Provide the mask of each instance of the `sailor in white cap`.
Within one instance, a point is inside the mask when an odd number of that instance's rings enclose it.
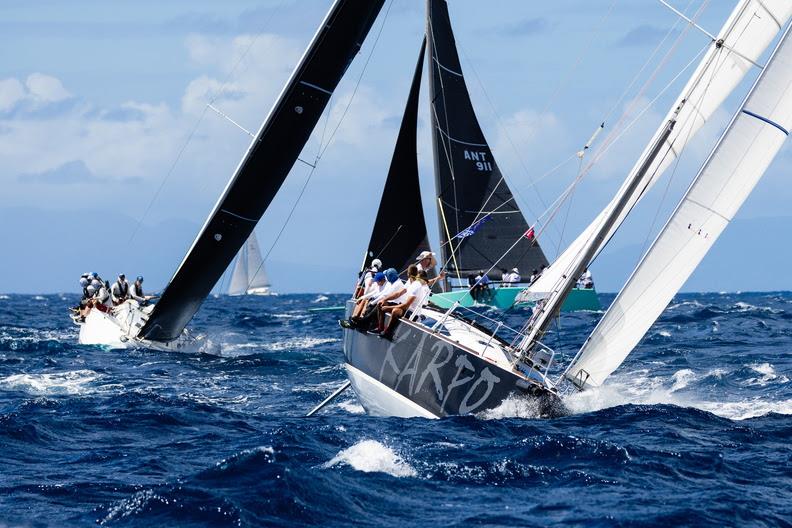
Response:
[[[521,281],[521,277],[519,273],[518,268],[514,267],[516,268],[512,268],[511,272],[508,276],[508,282],[511,283],[518,283]]]
[[[434,252],[428,251],[422,251],[416,259],[418,272],[424,271],[431,276],[437,263]],[[439,280],[445,277],[445,271],[441,270],[440,274],[437,276],[427,280],[427,283],[430,288]]]

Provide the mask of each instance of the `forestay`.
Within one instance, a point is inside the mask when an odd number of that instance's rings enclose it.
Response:
[[[792,43],[788,28],[770,60],[746,99],[665,226],[591,335],[566,373],[567,378],[579,386],[599,386],[623,361],[683,285],[739,209],[782,146],[792,125]]]
[[[462,71],[445,0],[429,0],[427,7],[427,35],[429,40],[431,113],[436,187],[442,209],[438,210],[443,257],[451,274],[489,269],[505,254],[498,267],[508,269],[517,267],[525,274],[548,263],[535,239],[524,238],[507,256],[507,251],[528,231],[529,227],[497,165],[474,112]],[[491,218],[482,224],[473,237],[452,238],[488,213]],[[493,269],[492,278],[500,279],[501,273]],[[452,244],[455,251],[455,258],[450,258]]]
[[[625,182],[630,181],[640,168],[643,159],[662,134],[666,124],[680,106],[676,127],[667,140],[665,146],[645,175],[635,194],[599,246],[600,251],[610,239],[632,209],[663,173],[677,158],[686,145],[696,134],[759,59],[766,48],[792,14],[792,0],[741,0],[733,11],[690,79],[668,112],[662,123],[631,171]],[[564,275],[569,273],[576,256],[587,243],[613,207],[611,202],[586,229],[579,235],[530,288],[533,298],[543,297],[552,292]]]
[[[178,337],[249,236],[281,186],[297,159],[341,78],[362,44],[385,0],[336,0],[321,25],[208,219],[140,332],[140,337],[154,341],[170,341]]]
[[[417,122],[420,88],[426,43],[424,38],[416,66],[388,174],[369,243],[366,261],[367,266],[375,258],[379,258],[386,267],[393,267],[401,272],[407,268],[421,251],[430,250],[421,198],[417,157]]]

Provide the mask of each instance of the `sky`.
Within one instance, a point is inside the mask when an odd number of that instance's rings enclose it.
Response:
[[[135,1],[75,0],[71,2],[4,0],[0,5],[0,252],[0,293],[77,292],[80,273],[144,275],[149,291],[162,288],[175,270],[250,143],[246,130],[257,130],[331,3],[327,0]],[[655,0],[560,0],[553,2],[451,0],[450,13],[471,98],[494,154],[529,222],[533,222],[574,178],[579,167],[572,161],[547,174],[580,148],[603,119],[607,128],[624,116],[636,124],[600,159],[540,241],[550,259],[576,236],[610,200],[695,66],[685,69],[708,42],[697,30],[684,31],[679,18]],[[298,162],[256,230],[276,292],[349,292],[369,238],[424,28],[423,0],[388,0],[357,59],[353,62],[301,157],[318,165],[312,175],[308,166]],[[684,288],[689,291],[792,290],[789,270],[792,191],[788,177],[792,151],[787,144],[724,235]],[[750,73],[687,149],[679,163],[639,205],[592,267],[599,291],[617,291],[686,188],[759,72]],[[423,86],[418,148],[424,206],[431,239],[437,243],[428,106]],[[716,34],[735,3],[727,0],[673,0],[672,5],[691,15],[705,5],[698,19],[701,26]],[[240,126],[206,108],[210,102]]]

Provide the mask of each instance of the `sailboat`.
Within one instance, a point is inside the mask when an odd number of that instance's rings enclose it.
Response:
[[[250,295],[271,295],[270,282],[265,270],[255,231],[250,236],[238,254],[233,270],[227,294],[231,296]]]
[[[785,0],[740,0],[708,51],[621,188],[589,229],[585,241],[569,259],[569,263],[520,329],[509,328],[500,320],[486,327],[463,316],[458,303],[446,310],[429,305],[399,322],[391,340],[353,327],[344,329],[345,364],[349,381],[363,407],[372,414],[432,418],[485,411],[500,405],[513,395],[535,398],[540,413],[552,413],[560,407],[560,391],[598,386],[618,368],[710,248],[776,155],[792,124],[792,44],[786,31],[753,87],[661,233],[596,329],[556,380],[549,375],[557,353],[541,341],[575,285],[576,280],[628,214],[668,156],[679,156],[679,152],[756,62],[792,14],[792,4]],[[429,56],[440,83],[461,76],[455,56],[446,0],[427,0],[427,33]],[[393,160],[412,154],[411,148],[399,149],[414,119],[423,53],[422,46]],[[436,143],[468,152],[472,142],[481,149],[483,142],[448,135],[449,128],[435,128]],[[712,96],[700,89],[706,83],[716,87]],[[511,243],[517,244],[524,235],[518,231]],[[322,404],[339,394],[346,384]]]
[[[319,26],[310,43],[202,228],[156,304],[142,307],[134,301],[126,301],[108,313],[93,309],[80,326],[79,343],[96,344],[115,348],[142,347],[164,350],[200,349],[201,343],[185,329],[212,289],[251,234],[294,165],[343,75],[359,50],[383,5],[385,0],[336,0]]]

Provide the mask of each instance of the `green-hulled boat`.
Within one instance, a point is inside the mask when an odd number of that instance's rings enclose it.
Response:
[[[433,294],[430,299],[432,303],[443,309],[451,308],[457,301],[461,307],[471,307],[477,305],[489,305],[502,310],[507,310],[515,307],[532,305],[534,301],[528,300],[524,294],[521,299],[520,294],[528,290],[525,286],[514,287],[505,286],[490,289],[486,295],[476,301],[467,290],[460,290]],[[562,307],[562,311],[570,312],[575,311],[598,311],[602,309],[595,288],[575,288],[570,293]]]

